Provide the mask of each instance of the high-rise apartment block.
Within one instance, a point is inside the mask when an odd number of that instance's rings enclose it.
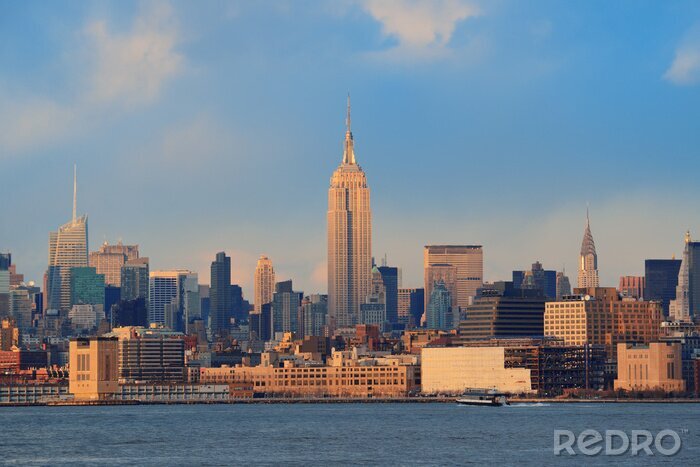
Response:
[[[261,313],[262,305],[272,302],[273,294],[275,290],[275,274],[272,262],[267,256],[261,255],[257,262],[254,279],[254,311],[257,313]]]
[[[424,249],[424,270],[425,288],[426,310],[436,280],[442,280],[445,286],[454,297],[453,304],[458,307],[464,308],[469,305],[471,298],[475,296],[477,289],[483,285],[483,250],[481,245],[426,245]],[[449,269],[450,266],[454,268],[454,287],[453,291],[449,280],[441,279],[436,279],[435,269]]]
[[[218,252],[215,259],[211,264],[211,281],[209,294],[210,300],[210,311],[211,329],[213,335],[223,335],[228,333],[232,309],[231,280],[231,258],[223,252]]]
[[[372,227],[370,203],[370,192],[365,173],[356,161],[354,150],[354,139],[351,131],[350,102],[348,97],[345,143],[343,158],[341,164],[332,175],[328,195],[328,211],[327,215],[328,237],[328,267],[329,323],[332,328],[342,328],[354,326],[358,321],[360,306],[365,300],[371,287],[372,249]]]

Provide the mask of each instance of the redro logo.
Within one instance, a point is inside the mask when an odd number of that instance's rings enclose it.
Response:
[[[593,456],[601,454],[608,456],[619,456],[628,453],[632,456],[637,456],[642,451],[647,455],[654,456],[655,452],[665,456],[672,456],[679,452],[682,446],[681,438],[676,431],[668,429],[659,431],[655,437],[649,430],[632,430],[629,436],[626,432],[619,430],[606,430],[604,436],[599,431],[591,429],[585,429],[577,436],[571,430],[554,430],[554,445],[553,454],[559,456],[565,451],[570,455],[577,455],[577,451],[584,456]]]

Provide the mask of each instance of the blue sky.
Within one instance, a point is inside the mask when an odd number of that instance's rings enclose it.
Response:
[[[367,173],[372,192],[374,254],[402,268],[405,287],[422,284],[422,245],[432,243],[484,244],[486,279],[501,279],[539,259],[549,268],[566,267],[573,282],[588,202],[603,284],[615,286],[621,274],[643,274],[643,259],[681,254],[684,230],[700,233],[697,213],[700,130],[700,3],[692,1],[547,2],[445,0],[432,2],[398,0],[239,2],[0,2],[0,196],[0,250],[10,251],[26,278],[39,280],[46,266],[48,232],[71,218],[72,163],[79,164],[79,211],[88,213],[91,250],[105,240],[138,243],[154,269],[191,268],[208,282],[208,266],[217,250],[233,255],[233,277],[250,297],[255,258],[263,252],[272,258],[279,279],[293,278],[299,290],[325,292],[325,217],[329,176],[341,160],[346,94],[351,92],[357,159]]]

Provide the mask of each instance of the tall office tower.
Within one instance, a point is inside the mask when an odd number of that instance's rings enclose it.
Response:
[[[578,288],[584,288],[599,287],[599,281],[597,261],[597,255],[593,238],[590,228],[589,216],[587,210],[587,221],[581,248],[578,277]]]
[[[328,270],[329,324],[331,328],[354,326],[357,323],[360,307],[370,291],[372,259],[370,192],[365,174],[355,159],[353,136],[351,130],[350,101],[348,96],[345,142],[343,158],[341,164],[332,175],[328,195],[327,227],[328,231]]]
[[[211,280],[209,296],[210,298],[210,318],[212,335],[219,336],[227,334],[230,324],[230,320],[232,311],[231,280],[231,258],[223,252],[216,253],[216,259],[211,264]]]
[[[96,267],[97,273],[105,275],[105,283],[112,286],[121,287],[121,269],[127,261],[139,259],[139,249],[138,245],[123,245],[121,241],[114,245],[110,245],[105,241],[98,251],[90,252],[89,257],[89,263],[91,267]]]
[[[71,284],[71,306],[78,304],[88,304],[97,306],[101,309],[104,309],[105,297],[105,276],[102,274],[97,274],[95,267],[80,267],[71,269],[70,286]]]
[[[690,321],[691,311],[691,306],[690,297],[691,293],[690,284],[690,266],[691,262],[690,255],[690,248],[691,240],[690,233],[687,232],[685,238],[685,246],[678,276],[675,299],[670,301],[669,308],[669,316],[672,321],[685,322]]]
[[[661,302],[665,317],[669,315],[669,309],[670,301],[675,298],[676,287],[678,284],[679,273],[682,261],[675,259],[647,259],[645,262],[645,288],[643,296],[648,300]]]
[[[433,285],[426,313],[427,329],[447,330],[452,329],[458,324],[454,322],[451,294],[441,280]]]
[[[512,271],[513,285],[514,289],[532,289],[541,290],[546,298],[556,299],[556,290],[557,272],[553,270],[545,270],[540,262],[533,263],[530,271]]]
[[[77,217],[77,172],[74,167],[73,217],[71,221],[63,225],[55,232],[50,232],[49,237],[48,275],[49,273],[47,295],[50,301],[49,308],[68,310],[71,305],[70,274],[71,267],[88,267],[88,232],[87,215]],[[60,290],[54,290],[58,286]]]
[[[572,292],[569,278],[565,275],[565,271],[556,273],[556,300],[561,300],[565,296],[571,295],[571,291]]]
[[[127,301],[134,300],[138,298],[143,298],[148,305],[149,287],[149,258],[144,257],[129,260],[121,267],[121,299]]]
[[[276,332],[298,332],[298,318],[299,310],[303,296],[303,292],[297,292],[293,291],[292,280],[276,283],[272,304],[271,334],[273,339]]]
[[[303,325],[303,337],[312,336],[323,336],[328,309],[327,295],[313,294],[303,299],[301,306],[301,314]]]
[[[18,328],[23,331],[31,327],[32,315],[32,300],[29,291],[25,288],[18,288],[10,291],[9,296],[9,314],[15,321]]]
[[[11,258],[9,253],[7,254],[0,254],[0,319],[7,317],[10,312],[10,299],[9,295],[10,289],[10,278],[9,267],[11,263]]]
[[[622,297],[641,299],[644,297],[645,279],[643,276],[621,276],[620,278],[618,290]]]
[[[688,282],[690,311],[690,318],[693,319],[700,316],[700,242],[695,242],[690,240],[690,233],[687,234],[688,241],[687,245],[688,251]]]
[[[427,290],[429,290],[432,295],[432,289],[436,283],[441,282],[450,293],[451,301],[452,299],[451,307],[456,310],[459,310],[457,287],[457,267],[450,264],[434,264],[425,268],[424,275],[425,283],[430,285]],[[426,293],[424,307],[426,310],[430,299],[430,295]]]
[[[11,254],[9,253],[0,253],[0,271],[8,271],[11,264],[12,264],[11,259]]]
[[[475,296],[477,289],[483,285],[483,250],[481,245],[426,245],[424,251],[425,306],[427,310],[434,283],[429,274],[431,267],[437,265],[447,265],[454,266],[456,275],[454,289],[450,291],[454,296],[453,304],[460,308],[464,308],[469,305],[471,298]],[[445,280],[445,286],[450,290],[450,284]]]
[[[421,317],[423,316],[425,303],[424,296],[424,289],[420,288],[400,288],[398,291],[398,317],[399,323],[404,325],[407,329],[416,327],[420,325]]]
[[[399,276],[399,272],[398,268],[385,265],[378,267],[378,270],[381,275],[386,295],[386,318],[389,323],[393,325],[399,324],[398,313],[398,298]]]
[[[271,303],[275,287],[275,274],[272,262],[267,256],[261,255],[257,262],[254,279],[254,309],[255,313],[260,313],[262,309],[262,304]]]
[[[360,315],[359,324],[367,324],[378,325],[382,330],[387,322],[386,299],[386,287],[383,281],[382,275],[376,265],[372,270],[372,274],[371,289],[365,300],[360,307]]]
[[[167,324],[177,331],[185,328],[186,321],[188,316],[196,315],[198,310],[186,308],[191,304],[195,306],[192,299],[199,290],[197,278],[197,273],[186,270],[168,270],[166,271],[152,271],[149,275],[149,296],[148,317],[149,323]]]

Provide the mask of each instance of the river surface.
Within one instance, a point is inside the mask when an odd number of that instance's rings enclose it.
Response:
[[[442,403],[408,404],[293,404],[41,407],[0,408],[0,465],[279,465],[578,465],[700,465],[700,404],[518,404],[500,408],[460,406]],[[554,429],[569,430],[577,435],[583,430],[622,430],[631,436],[632,430],[647,430],[655,434],[664,429],[675,430],[682,444],[680,451],[673,456],[653,455],[587,456],[581,454],[554,456]],[[673,445],[673,440],[666,437],[664,446]]]

